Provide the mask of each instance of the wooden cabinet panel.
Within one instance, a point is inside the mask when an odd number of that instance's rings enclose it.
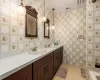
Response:
[[[49,80],[49,65],[48,64],[44,64],[43,67],[43,80]]]
[[[37,61],[33,64],[33,77],[34,79],[32,80],[52,80],[53,76],[53,53],[51,53],[41,59]]]
[[[30,65],[25,68],[23,69],[25,70],[23,70],[26,77],[26,80],[32,80],[32,65]]]
[[[33,80],[43,80],[43,69],[42,71],[43,65],[42,66],[43,62],[43,58],[33,63]]]
[[[43,75],[42,72],[42,67],[41,66],[34,69],[33,70],[33,80],[43,80],[42,75]]]
[[[63,53],[62,50],[63,52],[63,47],[60,48],[54,51],[54,75],[56,73],[58,69],[62,62],[63,57]]]
[[[52,53],[48,55],[45,59],[45,61],[44,65],[47,65],[48,66],[46,70],[47,74],[48,74],[48,79],[46,80],[52,80],[53,76],[54,76],[53,71],[53,51]]]
[[[57,72],[59,64],[59,50],[58,48],[55,52],[54,50],[54,74]]]
[[[54,70],[53,67],[54,69],[53,64],[53,53],[51,57],[49,60],[50,60],[49,67],[49,80],[52,80],[53,76],[54,76],[53,71]]]
[[[60,53],[61,57],[59,58],[61,58],[60,63],[64,62],[63,61],[63,46],[62,48],[61,46],[60,51],[61,55]]]
[[[4,79],[5,80],[32,80],[32,65],[30,65],[26,67],[25,68],[15,73]]]

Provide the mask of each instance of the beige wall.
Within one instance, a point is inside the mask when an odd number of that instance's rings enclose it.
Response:
[[[81,8],[79,9],[67,11],[68,12],[60,14],[56,14],[55,23],[56,28],[55,33],[55,40],[58,41],[64,45],[64,62],[66,63],[73,64],[79,66],[86,66],[86,37],[85,39],[86,35],[86,8]]]
[[[30,5],[32,6],[37,10],[38,14],[38,38],[34,38],[30,39],[29,38],[25,38],[25,15],[22,15],[22,12],[21,14],[18,8],[19,6],[20,1],[19,3],[20,0],[0,0],[0,55],[1,53],[5,53],[9,54],[9,52],[13,52],[13,53],[17,51],[20,51],[25,50],[23,51],[27,50],[26,51],[31,48],[35,46],[35,45],[39,47],[41,47],[45,45],[46,44],[52,43],[50,42],[53,40],[51,40],[52,38],[51,36],[51,39],[44,39],[44,25],[42,20],[43,14],[43,1],[41,0],[24,0],[24,5]],[[51,20],[52,16],[52,11],[47,9],[46,8],[46,13],[47,17]],[[2,20],[4,19],[5,21]]]
[[[93,4],[92,1],[93,0],[87,0],[87,67],[90,68],[95,69],[95,65],[96,62],[100,63],[100,0],[97,0],[97,2]],[[96,69],[98,71],[99,70],[100,72],[100,69]]]

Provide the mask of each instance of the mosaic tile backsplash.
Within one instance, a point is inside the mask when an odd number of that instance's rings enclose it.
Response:
[[[87,67],[95,70],[96,69],[97,71],[100,71],[100,69],[97,69],[95,68],[95,64],[98,63],[100,63],[100,0],[97,0],[96,3],[94,3],[93,5],[92,0],[87,0]]]
[[[55,40],[58,41],[64,45],[64,62],[66,63],[73,64],[79,66],[86,66],[86,8],[81,8],[79,9],[67,11],[68,12],[60,14],[56,14],[55,23],[56,28],[55,31]]]
[[[51,39],[44,39],[44,32],[43,34],[44,30],[42,29],[44,29],[44,25],[42,20],[43,14],[43,1],[41,0],[24,0],[24,5],[30,5],[37,10],[38,14],[38,38],[26,38],[25,35],[25,14],[20,13],[19,8],[18,8],[20,4],[20,0],[0,0],[0,54],[5,53],[13,52],[26,50],[26,51],[35,46],[39,47],[43,47],[43,46],[52,42],[52,36]],[[46,14],[47,16],[51,21],[52,17],[52,10],[50,10],[46,9]]]

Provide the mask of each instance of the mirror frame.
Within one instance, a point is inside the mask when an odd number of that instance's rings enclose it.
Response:
[[[25,23],[25,37],[38,37],[38,31],[37,20],[37,16],[38,14],[36,10],[30,6],[25,6],[26,10],[26,14],[25,18],[26,16]],[[36,32],[35,34],[37,35],[32,34],[28,34],[28,31],[27,26],[28,28],[27,23],[27,18],[28,18],[27,14],[35,18],[36,20],[35,25],[36,23],[36,30],[35,28]]]
[[[47,21],[45,23],[44,21],[44,38],[48,38],[49,40],[50,36],[50,21],[47,17]],[[46,29],[45,28],[48,27],[48,36],[46,36],[46,30],[45,32]],[[47,23],[48,26],[46,26]]]

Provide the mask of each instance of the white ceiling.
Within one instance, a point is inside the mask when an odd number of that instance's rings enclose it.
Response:
[[[81,6],[81,7],[85,6],[83,4],[79,5],[77,5],[77,0],[44,0],[46,1],[46,5],[47,7],[53,9],[51,8],[55,8],[57,10],[55,11],[61,12],[65,12],[67,7],[71,7],[71,9],[76,8]]]

